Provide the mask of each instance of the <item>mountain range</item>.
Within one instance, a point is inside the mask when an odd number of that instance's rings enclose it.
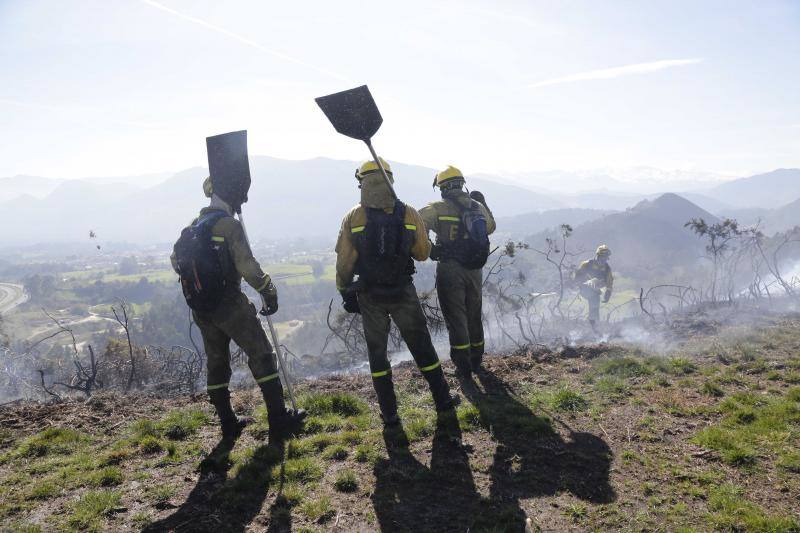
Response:
[[[24,176],[0,179],[0,221],[13,230],[4,240],[4,245],[28,244],[48,242],[79,242],[87,238],[90,230],[107,242],[170,243],[206,202],[201,191],[201,182],[207,174],[206,168],[194,167],[165,178],[163,174],[118,178],[96,178],[69,180]],[[359,200],[359,193],[353,175],[357,162],[323,158],[295,161],[262,156],[251,157],[253,183],[245,214],[253,239],[276,240],[315,237],[335,239],[342,214]],[[615,216],[613,212],[640,209],[659,198],[660,194],[641,194],[604,190],[564,193],[523,186],[517,181],[499,176],[477,175],[468,178],[468,186],[485,194],[495,215],[502,220],[501,231],[526,236],[567,221],[574,225]],[[800,169],[781,169],[773,172],[730,181],[681,193],[683,198],[707,215],[732,216],[744,223],[761,219],[763,228],[769,232],[800,224],[799,203],[792,203],[800,198]],[[431,186],[435,169],[392,162],[398,195],[409,204],[420,207],[439,197]],[[566,189],[570,183],[559,183],[557,188]],[[665,187],[677,180],[667,180]]]

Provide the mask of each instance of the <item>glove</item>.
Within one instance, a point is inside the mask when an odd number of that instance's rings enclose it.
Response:
[[[469,195],[471,199],[477,201],[483,205],[488,208],[487,204],[486,206],[486,201],[484,196],[480,191],[474,190],[475,191],[471,191]]]
[[[438,261],[440,259],[441,255],[441,250],[442,250],[441,246],[437,244],[433,244],[429,255],[430,259],[434,261]]]
[[[358,302],[357,291],[348,289],[340,292],[343,300],[343,307],[346,312],[360,314],[360,307]]]
[[[263,302],[263,306],[260,312],[261,315],[267,316],[275,314],[278,309],[278,295],[276,287],[270,280],[265,288],[260,292]]]
[[[603,303],[608,303],[611,297],[612,292],[610,288],[606,288],[605,290],[604,288]]]

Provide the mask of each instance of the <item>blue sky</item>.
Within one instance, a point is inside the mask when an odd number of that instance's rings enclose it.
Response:
[[[645,165],[667,169],[699,170],[736,175],[800,165],[800,1],[527,1],[285,2],[178,0],[0,1],[0,176],[31,174],[64,177],[123,175],[177,170],[205,163],[205,136],[238,129],[249,129],[251,153],[298,159],[318,156],[364,159],[365,148],[333,132],[312,98],[367,82],[386,120],[374,144],[389,159],[440,167],[452,162],[467,172],[515,172]]]

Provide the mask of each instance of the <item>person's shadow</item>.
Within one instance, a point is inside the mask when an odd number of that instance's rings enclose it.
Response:
[[[552,496],[564,491],[590,503],[610,503],[617,497],[608,480],[612,455],[610,447],[598,436],[584,432],[574,432],[562,423],[569,430],[569,438],[565,439],[555,431],[548,417],[538,416],[516,398],[505,383],[485,370],[477,376],[483,391],[472,379],[462,380],[462,391],[479,412],[481,424],[490,431],[497,444],[490,472],[491,482],[489,504],[475,527],[521,532],[525,526],[526,516],[518,500],[542,496]]]
[[[461,434],[455,410],[439,413],[431,451],[431,464],[429,468],[416,459],[410,450],[407,436],[401,427],[384,430],[384,438],[389,457],[378,462],[374,468],[376,483],[372,501],[381,532],[392,531],[467,531],[481,511],[480,496],[475,487],[467,455],[461,440]]]
[[[240,467],[233,478],[228,479],[227,475],[231,467],[229,456],[236,441],[222,439],[201,463],[199,479],[184,503],[172,514],[146,527],[144,532],[199,532],[216,531],[235,532],[244,531],[260,512],[273,479],[271,473],[273,467],[283,461],[285,447],[283,441],[275,439],[255,449],[252,457]],[[270,523],[270,531],[283,531],[290,528],[291,522],[286,522],[286,514],[279,505],[273,505]],[[278,529],[272,529],[273,518]]]

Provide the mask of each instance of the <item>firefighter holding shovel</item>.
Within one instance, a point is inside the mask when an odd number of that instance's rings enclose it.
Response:
[[[305,416],[304,410],[286,409],[276,354],[258,317],[256,308],[241,290],[242,278],[261,294],[263,303],[262,314],[272,316],[278,309],[278,293],[268,274],[264,273],[252,253],[243,224],[233,216],[238,213],[241,217],[241,206],[247,199],[250,177],[246,148],[246,131],[207,138],[210,174],[202,186],[210,202],[189,227],[185,228],[174,247],[172,263],[179,275],[184,295],[201,333],[207,357],[208,377],[207,391],[219,418],[224,439],[235,439],[248,421],[236,417],[230,402],[229,382],[231,377],[230,344],[232,340],[247,353],[249,367],[266,403],[271,436],[280,437],[299,429]]]
[[[358,88],[316,99],[318,103],[338,132],[365,142],[374,158],[362,164],[355,173],[360,191],[360,202],[344,216],[337,242],[337,286],[342,295],[345,310],[352,313],[361,313],[372,378],[384,424],[389,427],[400,425],[397,402],[392,380],[392,370],[387,352],[390,320],[394,322],[431,391],[437,411],[448,411],[457,404],[459,398],[452,396],[431,338],[412,278],[415,271],[414,260],[423,261],[428,258],[431,246],[423,220],[415,209],[399,200],[393,188],[394,178],[389,164],[376,154],[371,143],[371,139],[383,120],[366,85]]]

